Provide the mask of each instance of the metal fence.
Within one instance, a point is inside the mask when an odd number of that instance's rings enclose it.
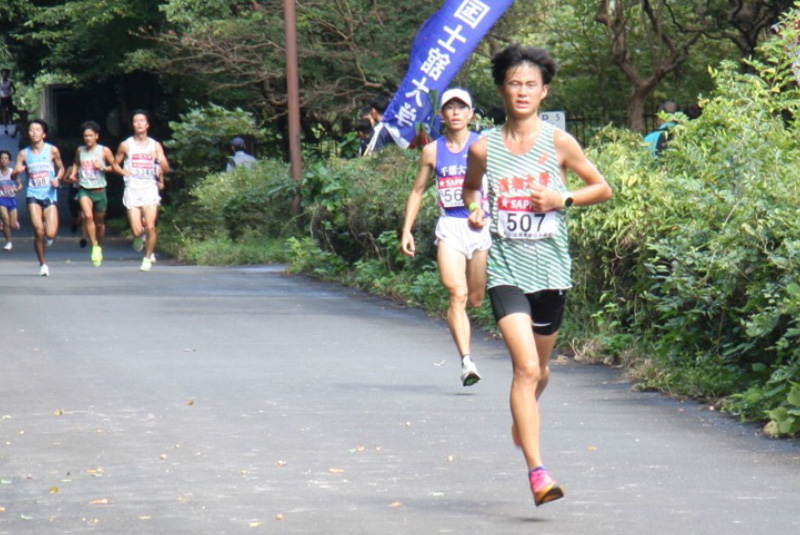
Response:
[[[610,124],[620,128],[625,128],[627,125],[627,116],[624,114],[604,114],[600,116],[586,114],[579,112],[572,115],[567,110],[566,118],[567,131],[571,134],[585,147],[595,134]],[[645,111],[645,132],[650,132],[656,128],[657,121],[656,108]]]

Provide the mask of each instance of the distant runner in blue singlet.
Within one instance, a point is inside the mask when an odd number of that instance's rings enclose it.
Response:
[[[0,150],[0,217],[2,221],[3,233],[7,244],[2,248],[6,251],[11,251],[13,246],[11,240],[12,230],[18,228],[18,213],[16,197],[17,193],[22,189],[21,184],[18,178],[10,167],[12,158],[11,153],[5,150]]]
[[[15,168],[16,173],[26,172],[28,181],[26,199],[34,233],[34,246],[40,265],[39,275],[48,277],[50,273],[45,258],[45,247],[53,242],[58,232],[57,190],[65,172],[59,149],[45,142],[48,131],[48,124],[40,119],[35,119],[29,123],[28,132],[31,145],[19,153]]]
[[[471,327],[465,306],[479,307],[483,300],[486,282],[486,265],[487,251],[491,246],[491,239],[488,228],[477,231],[469,227],[467,219],[470,212],[463,206],[462,189],[467,160],[467,150],[480,136],[468,130],[468,125],[473,116],[471,95],[463,89],[454,88],[444,92],[441,101],[441,114],[445,127],[445,135],[423,147],[417,176],[407,203],[401,242],[402,251],[407,255],[414,257],[416,250],[412,229],[420,208],[431,174],[435,173],[439,204],[441,211],[435,233],[437,239],[439,271],[443,285],[449,290],[450,298],[447,319],[451,333],[461,358],[461,381],[464,386],[471,386],[482,379],[471,357]]]

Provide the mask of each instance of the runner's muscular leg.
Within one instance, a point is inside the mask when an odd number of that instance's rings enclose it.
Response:
[[[468,294],[468,302],[471,307],[476,308],[481,306],[485,294],[486,288],[487,272],[486,268],[488,251],[475,251],[472,258],[467,260],[466,271]]]
[[[138,237],[142,235],[143,230],[142,221],[142,208],[137,207],[127,209],[130,228],[132,233],[134,237]]]
[[[558,331],[549,335],[543,335],[534,333],[534,338],[539,359],[539,364],[541,371],[541,377],[537,385],[536,394],[536,399],[538,400],[549,382],[550,374],[550,370],[548,364],[551,355],[557,339]]]
[[[92,199],[88,197],[81,197],[79,201],[83,216],[83,223],[85,232],[91,244],[94,245],[98,243],[94,216]]]
[[[542,378],[542,370],[531,326],[531,317],[523,313],[514,313],[500,319],[498,325],[511,356],[513,368],[513,376],[510,395],[511,410],[514,423],[529,469],[542,465],[539,435],[540,421],[536,395],[538,384]]]
[[[45,236],[50,239],[55,239],[58,231],[58,208],[54,203],[43,210],[44,225],[45,231]]]
[[[147,233],[147,238],[145,246],[145,256],[149,258],[154,252],[157,242],[157,227],[156,227],[158,212],[158,205],[154,204],[143,207],[142,210],[146,235]]]
[[[41,206],[36,202],[28,204],[28,207],[30,218],[34,233],[34,249],[40,264],[45,263],[45,255],[44,251],[45,247],[45,227],[43,219],[43,212]]]
[[[102,245],[105,235],[105,231],[106,227],[105,222],[106,211],[94,213],[95,232],[98,245]]]
[[[10,214],[8,210],[5,206],[0,206],[0,218],[3,224],[3,233],[6,241],[11,241],[11,227],[12,223]]]
[[[447,313],[447,319],[451,334],[461,357],[470,353],[471,326],[466,311],[468,292],[466,269],[466,259],[463,254],[440,240],[437,255],[441,280],[443,284],[449,293],[449,305]]]

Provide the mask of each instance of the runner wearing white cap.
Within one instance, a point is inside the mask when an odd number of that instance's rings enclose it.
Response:
[[[482,380],[470,355],[471,325],[466,309],[467,304],[476,307],[481,305],[485,293],[487,252],[491,245],[491,238],[487,228],[479,231],[473,230],[468,224],[469,212],[462,201],[462,188],[467,166],[467,150],[480,137],[467,129],[473,114],[471,95],[465,89],[453,88],[443,92],[440,111],[445,127],[445,135],[423,147],[417,176],[407,203],[401,241],[402,252],[414,257],[416,250],[412,229],[432,173],[436,174],[436,183],[441,214],[436,227],[437,255],[441,279],[450,296],[447,320],[462,363],[461,381],[464,386],[470,386]]]

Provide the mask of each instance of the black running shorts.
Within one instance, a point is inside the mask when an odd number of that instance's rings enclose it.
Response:
[[[497,321],[510,314],[523,313],[531,317],[533,330],[536,334],[549,335],[557,332],[562,324],[566,302],[567,290],[547,290],[526,294],[518,287],[505,285],[489,288],[489,294],[494,315]]]

